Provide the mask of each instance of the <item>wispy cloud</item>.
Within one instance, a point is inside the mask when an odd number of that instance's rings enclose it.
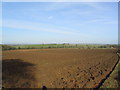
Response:
[[[53,19],[53,16],[48,16],[48,19]]]
[[[38,23],[32,22],[23,21],[13,20],[3,20],[3,27],[14,28],[17,30],[17,29],[32,30],[42,31],[49,32],[57,33],[62,34],[77,34],[79,33],[74,31],[76,30],[71,30],[68,28],[60,28],[60,26],[56,28],[56,25],[54,29],[54,26],[52,26],[45,24]]]
[[[94,18],[96,19],[91,19],[80,23],[77,25],[83,26],[84,24],[84,26],[88,24],[92,24],[92,25],[96,23],[99,24],[105,24],[112,25],[116,24],[117,26],[118,22],[118,21],[113,20],[106,18]]]
[[[100,4],[101,3],[95,2],[94,1],[94,0],[92,1],[94,2],[80,2],[76,3],[75,1],[74,3],[66,2],[68,3],[64,2],[60,2],[62,3],[58,2],[52,3],[49,5],[49,8],[47,7],[44,9],[48,11],[59,10],[65,9],[73,7],[75,9],[74,7],[77,6],[82,7],[80,6],[84,6],[83,5],[87,7],[91,7],[95,9],[100,9],[98,10],[102,9],[100,10],[105,10],[107,9]]]
[[[118,25],[118,21],[105,21],[107,22],[103,22],[103,24],[114,24]]]
[[[65,3],[65,2],[64,3],[60,3],[60,2],[54,2],[54,3],[52,3],[48,7],[45,8],[46,11],[61,10],[61,9],[69,8],[71,5],[73,5],[74,3]],[[75,4],[76,4],[76,3]]]
[[[2,2],[118,2],[120,0],[2,0]]]
[[[106,7],[103,7],[101,3],[95,2],[91,2],[87,3],[84,3],[82,4],[93,8],[99,10],[106,10]]]
[[[45,11],[56,11],[63,15],[71,15],[69,14],[76,15],[81,15],[79,16],[84,15],[89,16],[94,14],[99,11],[99,12],[102,11],[108,10],[111,8],[109,7],[108,7],[102,4],[103,3],[93,2],[89,2],[85,3],[85,2],[78,3],[74,2],[75,3],[68,3],[70,2],[64,3],[66,2],[62,3],[56,2],[57,3],[53,3],[49,4],[49,6],[44,8]],[[85,7],[84,9],[82,8]]]

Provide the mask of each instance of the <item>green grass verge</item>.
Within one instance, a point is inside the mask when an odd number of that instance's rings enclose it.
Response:
[[[120,60],[119,62],[116,66],[114,71],[112,72],[110,76],[103,84],[100,88],[120,88]]]

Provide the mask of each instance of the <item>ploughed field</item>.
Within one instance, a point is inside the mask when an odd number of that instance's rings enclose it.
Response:
[[[40,88],[44,86],[48,88],[52,87],[53,88],[93,88],[97,86],[101,80],[105,78],[106,76],[112,69],[115,65],[118,59],[115,49],[36,49],[32,50],[19,50],[3,51],[2,55],[3,57],[2,63],[3,67],[2,76],[3,81],[2,83],[4,88],[9,87],[13,87],[11,88],[18,87],[24,88],[27,87],[33,87]]]

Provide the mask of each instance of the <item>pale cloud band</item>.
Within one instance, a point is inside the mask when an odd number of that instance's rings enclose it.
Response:
[[[39,23],[29,22],[25,21],[13,20],[3,20],[3,27],[11,28],[20,29],[33,30],[41,31],[50,32],[58,33],[63,34],[77,34],[78,32],[69,31],[65,29],[61,28],[50,28],[52,27],[47,28],[45,27],[46,25]]]
[[[0,0],[3,2],[119,2],[119,0]]]

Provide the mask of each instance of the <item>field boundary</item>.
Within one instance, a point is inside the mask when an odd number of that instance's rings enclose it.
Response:
[[[119,53],[116,53],[118,57],[118,59],[111,71],[107,74],[105,78],[102,79],[98,85],[99,86],[94,87],[98,89],[103,85],[103,84],[110,76],[115,69],[118,64],[120,60],[120,56]]]
[[[7,50],[19,50],[23,49],[21,50],[26,49],[43,49],[58,48],[72,48],[76,49],[74,48],[81,49],[115,49],[119,46],[115,45],[111,45],[107,44],[106,45],[94,44],[41,44],[37,45],[1,45],[2,47],[2,51]]]

